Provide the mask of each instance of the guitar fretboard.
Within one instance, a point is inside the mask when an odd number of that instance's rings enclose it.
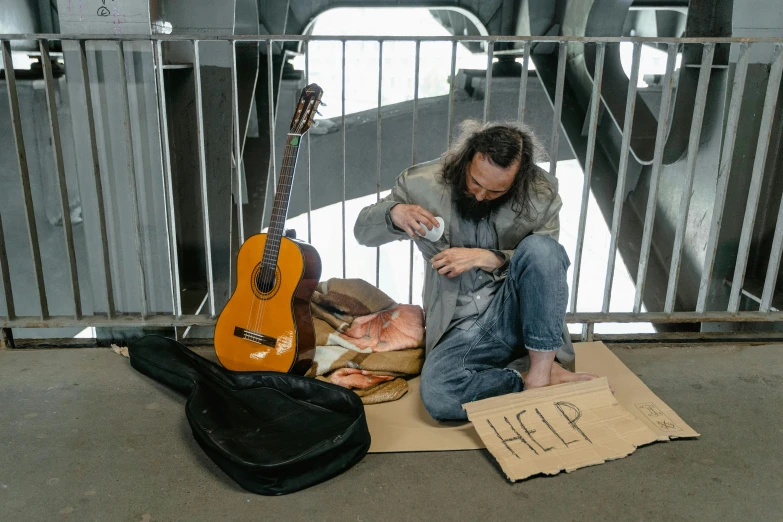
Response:
[[[272,213],[268,229],[266,242],[262,259],[262,266],[271,271],[276,269],[279,253],[281,239],[283,235],[289,204],[292,185],[301,136],[300,134],[289,133],[287,139]]]

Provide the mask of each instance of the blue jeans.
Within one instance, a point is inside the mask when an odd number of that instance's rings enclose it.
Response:
[[[512,257],[506,279],[486,310],[469,329],[450,328],[425,359],[421,377],[421,396],[427,410],[435,420],[466,420],[467,416],[461,405],[465,403],[524,390],[523,380],[518,371],[505,367],[512,361],[525,355],[525,350],[553,352],[558,350],[563,344],[564,319],[568,300],[567,269],[571,263],[564,248],[553,237],[531,234],[520,242]]]

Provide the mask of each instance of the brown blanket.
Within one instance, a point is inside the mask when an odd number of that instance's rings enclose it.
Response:
[[[419,306],[398,304],[380,290],[361,279],[341,279],[333,278],[319,284],[311,300],[311,308],[316,330],[316,353],[314,362],[307,375],[352,389],[360,396],[366,405],[398,399],[408,391],[406,377],[418,376],[423,364],[424,326],[423,310]]]

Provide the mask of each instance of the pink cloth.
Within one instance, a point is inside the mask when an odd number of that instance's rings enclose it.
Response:
[[[340,386],[353,389],[366,389],[377,385],[383,382],[387,382],[396,379],[392,376],[373,375],[370,371],[348,368],[342,368],[333,372],[329,378],[331,382]]]
[[[374,352],[385,352],[419,347],[423,345],[425,330],[423,309],[417,305],[399,304],[388,310],[355,318],[347,330],[338,334],[344,340],[354,345],[361,350],[370,349]]]

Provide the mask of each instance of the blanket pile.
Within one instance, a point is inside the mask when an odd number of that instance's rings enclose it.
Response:
[[[313,364],[306,375],[352,389],[361,397],[364,404],[373,404],[400,399],[407,391],[407,378],[421,373],[424,357],[424,313],[419,305],[398,304],[382,291],[362,279],[343,279],[333,278],[319,283],[311,299],[311,309],[316,332],[316,352]]]

